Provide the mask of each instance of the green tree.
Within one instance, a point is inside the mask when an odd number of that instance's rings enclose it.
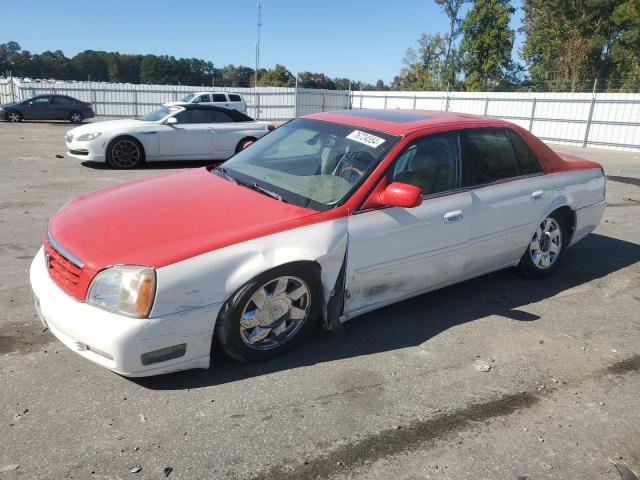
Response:
[[[627,0],[615,8],[612,17],[613,22],[619,31],[617,39],[612,48],[612,56],[616,66],[616,74],[620,76],[622,90],[633,91],[637,92],[640,91],[640,0]]]
[[[444,37],[446,45],[446,49],[444,61],[444,69],[443,76],[448,85],[453,86],[456,82],[456,76],[459,70],[459,58],[456,50],[453,45],[455,41],[459,36],[461,32],[460,23],[461,25],[460,11],[463,5],[472,0],[435,0],[447,16],[449,20],[449,32]]]
[[[605,80],[613,75],[614,65],[611,53],[619,33],[613,20],[614,9],[620,4],[620,0],[525,0],[523,7],[525,13],[522,30],[527,35],[520,53],[526,63],[533,82],[540,84],[540,88],[573,91],[592,87],[595,78]]]
[[[259,85],[264,86],[291,87],[295,85],[295,76],[281,64],[277,64],[273,69],[269,69],[261,73],[259,77]]]
[[[417,54],[412,47],[408,49],[403,59],[403,67],[400,72],[399,77],[399,87],[404,90],[444,90],[447,86],[446,61],[447,43],[445,38],[438,33],[434,35],[422,34],[418,42],[419,45]]]
[[[509,20],[515,9],[510,5],[508,0],[475,0],[473,6],[462,22],[462,39],[460,44],[461,64],[465,77],[465,86],[471,90],[486,90],[495,88],[502,83],[505,78],[511,78],[514,67],[511,57],[515,33],[509,26]]]

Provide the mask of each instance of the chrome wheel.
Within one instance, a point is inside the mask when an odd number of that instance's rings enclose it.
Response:
[[[539,226],[532,238],[529,249],[532,262],[538,268],[542,270],[548,269],[555,264],[560,254],[562,247],[562,230],[558,222],[552,217],[547,217]]]
[[[78,112],[73,112],[75,113],[70,114],[69,119],[71,123],[81,123],[83,120],[83,116],[82,114]]]
[[[311,301],[311,292],[307,284],[300,278],[292,276],[281,276],[266,283],[256,290],[245,305],[240,318],[240,335],[243,341],[248,347],[258,350],[267,350],[279,347],[295,335],[300,329],[309,316]]]
[[[9,112],[6,118],[8,122],[17,123],[17,122],[21,122],[23,118],[21,114],[18,112]]]
[[[114,165],[119,168],[130,168],[136,166],[139,162],[141,158],[141,151],[137,143],[131,140],[121,140],[113,145],[111,152],[111,160]]]

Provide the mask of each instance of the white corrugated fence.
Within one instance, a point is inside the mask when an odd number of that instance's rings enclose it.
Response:
[[[94,82],[29,82],[0,78],[0,103],[24,99],[36,94],[55,93],[70,95],[93,104],[96,115],[130,117],[144,114],[169,101],[175,101],[190,92],[203,90],[232,91],[242,94],[247,102],[249,115],[260,120],[282,121],[310,113],[355,108],[399,108],[441,110],[490,116],[509,120],[526,128],[545,141],[589,147],[640,150],[640,93],[555,93],[533,92],[405,92],[341,91],[278,87],[239,88],[125,84]]]

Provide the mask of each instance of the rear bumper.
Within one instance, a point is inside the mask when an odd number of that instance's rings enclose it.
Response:
[[[595,229],[600,223],[603,217],[607,202],[603,201],[598,203],[581,208],[576,211],[576,225],[570,245],[574,244],[583,238]]]
[[[31,284],[36,302],[36,309],[42,321],[63,344],[81,356],[121,375],[129,377],[142,377],[196,368],[209,368],[211,341],[215,321],[221,304],[214,305],[156,318],[135,319],[109,312],[75,300],[67,295],[54,284],[47,273],[42,248],[33,260],[30,271]],[[186,351],[181,357],[144,365],[141,356],[146,353],[186,343]]]

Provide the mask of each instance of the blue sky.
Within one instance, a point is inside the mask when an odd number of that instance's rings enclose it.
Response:
[[[0,30],[0,44],[14,39],[32,53],[60,49],[69,57],[85,49],[113,51],[138,54],[166,54],[178,57],[195,57],[213,61],[217,67],[231,63],[253,66],[256,40],[256,0],[80,0],[0,0],[3,21]],[[415,45],[421,33],[445,32],[447,28],[446,18],[433,0],[402,0],[395,2],[379,0],[326,0],[322,1],[262,0],[263,20],[261,44],[261,67],[271,67],[280,62],[295,73],[307,70],[324,73],[332,77],[345,77],[374,83],[379,78],[389,83],[400,69],[402,57],[407,48]],[[511,26],[517,30],[522,19],[521,0],[515,0],[511,3],[517,10]],[[516,40],[515,53],[522,40],[519,34]]]

